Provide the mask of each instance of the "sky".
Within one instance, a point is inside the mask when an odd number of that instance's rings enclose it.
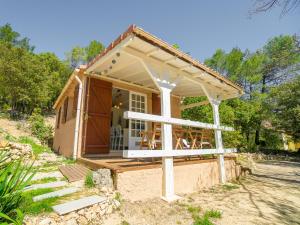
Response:
[[[129,24],[135,24],[158,37],[171,44],[178,44],[181,50],[190,54],[195,58],[203,62],[207,58],[212,56],[216,49],[220,48],[229,51],[234,47],[238,47],[243,50],[247,49],[254,51],[261,47],[272,37],[282,34],[295,34],[300,35],[300,7],[284,17],[280,18],[280,10],[276,9],[269,12],[249,16],[249,11],[253,8],[254,0],[197,0],[193,1],[185,0],[173,0],[167,1],[159,0],[134,0],[96,1],[88,0],[84,1],[72,0],[28,0],[24,1],[10,0],[0,0],[0,26],[8,23],[12,25],[13,29],[25,37],[30,38],[30,43],[35,46],[35,52],[54,52],[60,59],[65,59],[65,53],[69,51],[75,46],[87,46],[90,41],[97,40],[107,46],[128,28]]]

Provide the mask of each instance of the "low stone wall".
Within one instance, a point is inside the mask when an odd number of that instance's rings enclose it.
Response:
[[[117,191],[121,193],[122,198],[127,199],[132,201],[143,200],[151,198],[160,197],[162,189],[162,168],[155,168],[153,169],[147,169],[132,171],[128,171],[117,174]],[[174,173],[175,193],[180,195],[181,194],[193,193],[202,189],[211,187],[215,185],[219,184],[219,172],[216,158],[211,160],[204,160],[194,164],[176,165],[174,167]],[[230,158],[226,158],[225,161],[226,175],[227,181],[234,180],[240,175],[240,166],[236,164],[235,159]]]

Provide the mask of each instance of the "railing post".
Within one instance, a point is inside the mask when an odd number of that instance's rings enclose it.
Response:
[[[218,163],[220,178],[220,183],[225,183],[226,181],[225,167],[224,158],[224,153],[218,155]],[[210,100],[212,106],[213,112],[214,124],[218,126],[220,125],[219,111],[219,107],[220,101],[218,100]],[[220,150],[224,150],[222,140],[222,135],[221,130],[215,130],[215,139],[216,149]]]
[[[173,157],[163,157],[162,160],[163,179],[162,182],[162,198],[167,201],[173,201],[176,197],[174,193],[174,178]],[[160,87],[161,97],[161,112],[162,116],[167,117],[171,117],[171,102],[170,100],[171,96],[170,94],[172,89],[170,88],[164,87]],[[172,125],[170,124],[162,123],[162,150],[165,151],[172,151],[172,142],[173,144],[172,137]]]

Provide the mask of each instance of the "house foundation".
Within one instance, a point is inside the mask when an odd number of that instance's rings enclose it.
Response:
[[[218,165],[218,159],[200,160],[198,163],[178,165],[174,164],[174,192],[178,195],[193,193],[217,185],[221,183],[220,176],[220,171]],[[116,186],[117,190],[121,195],[123,199],[134,201],[144,200],[154,198],[162,195],[162,179],[163,173],[162,168],[151,168],[153,169],[134,170],[126,171],[116,174]],[[236,180],[240,176],[241,170],[240,166],[236,164],[235,158],[225,158],[225,169],[227,180],[230,181]]]

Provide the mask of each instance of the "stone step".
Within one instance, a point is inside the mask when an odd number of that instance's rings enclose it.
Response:
[[[33,182],[34,180],[38,180],[46,178],[59,178],[57,179],[63,178],[63,176],[60,171],[54,171],[52,172],[39,172],[35,174],[32,178]]]
[[[94,196],[84,197],[80,199],[71,201],[61,204],[53,206],[54,211],[60,215],[63,215],[77,210],[91,206],[98,203],[104,202],[106,199],[107,198],[96,195],[92,195]]]
[[[44,199],[55,197],[59,197],[74,193],[79,191],[81,189],[74,187],[69,187],[71,188],[66,188],[56,191],[40,195],[33,197],[33,200],[34,202],[43,200]]]
[[[55,181],[57,182],[53,182],[38,184],[34,184],[30,186],[24,188],[24,191],[35,190],[45,188],[55,188],[65,186],[68,184],[66,181]]]

